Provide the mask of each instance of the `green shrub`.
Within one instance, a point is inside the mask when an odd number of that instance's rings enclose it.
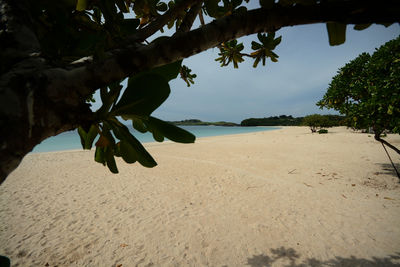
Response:
[[[317,132],[320,134],[324,134],[328,133],[328,130],[326,129],[321,129]]]

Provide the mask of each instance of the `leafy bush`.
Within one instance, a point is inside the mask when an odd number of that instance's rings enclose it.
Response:
[[[320,134],[324,134],[328,133],[328,130],[326,129],[321,129],[317,132]]]
[[[377,136],[385,130],[389,130],[394,133],[400,133],[400,96],[399,92],[400,88],[400,37],[383,45],[372,54],[363,53],[340,69],[337,75],[333,77],[325,96],[316,104],[321,108],[335,109],[349,118],[348,122],[349,126],[359,129],[367,129],[371,127]]]

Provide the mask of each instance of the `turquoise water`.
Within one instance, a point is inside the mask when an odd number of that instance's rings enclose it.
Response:
[[[46,152],[67,150],[78,149],[82,149],[79,136],[77,131],[71,131],[69,132],[65,132],[53,137],[47,139],[33,149],[33,153],[38,152]],[[233,127],[211,126],[179,126],[184,129],[185,129],[194,134],[197,138],[204,137],[226,135],[264,131],[279,129],[279,127]],[[155,142],[150,133],[143,134],[136,131],[131,126],[127,126],[130,130],[137,139],[143,143],[150,142]]]

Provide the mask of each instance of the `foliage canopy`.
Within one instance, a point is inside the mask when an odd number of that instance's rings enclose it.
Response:
[[[368,129],[370,126],[376,134],[380,135],[385,129],[395,133],[400,133],[400,37],[384,44],[371,55],[364,53],[348,63],[343,67],[339,69],[338,73],[332,80],[325,95],[317,104],[322,108],[334,109],[350,118],[351,126],[358,129]]]

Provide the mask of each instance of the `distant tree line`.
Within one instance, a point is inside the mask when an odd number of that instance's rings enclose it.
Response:
[[[344,126],[348,126],[347,120],[345,116],[337,115],[323,115],[316,114],[312,115],[309,115],[305,117],[294,117],[291,115],[286,115],[274,116],[262,118],[252,118],[246,119],[241,122],[241,126],[309,126],[310,120],[310,116],[312,116],[313,121],[318,121],[319,126],[323,127]]]
[[[241,122],[241,126],[297,126],[301,125],[303,118],[304,117],[294,117],[290,115],[279,115],[281,116],[276,116],[261,118],[252,118],[246,119]]]

